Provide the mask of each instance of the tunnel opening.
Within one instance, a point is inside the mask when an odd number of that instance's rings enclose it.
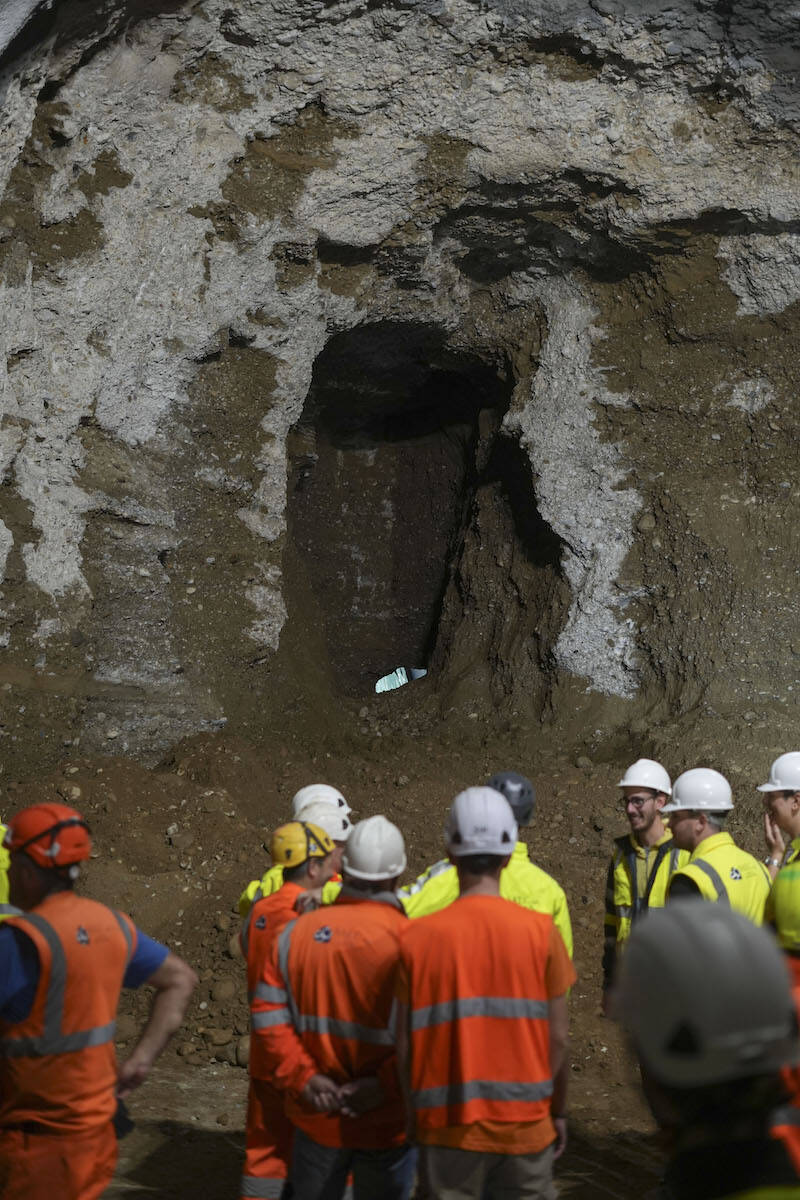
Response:
[[[382,321],[333,336],[317,358],[303,413],[289,434],[288,545],[296,568],[288,598],[290,611],[301,607],[323,657],[335,695],[374,698],[377,682],[402,666],[429,672],[404,693],[439,687],[452,670],[464,674],[464,659],[492,657],[485,634],[494,642],[509,613],[493,610],[492,587],[481,576],[501,573],[501,591],[511,586],[515,609],[535,600],[513,575],[523,562],[528,571],[545,569],[553,577],[543,581],[547,607],[560,576],[560,543],[538,513],[528,461],[516,441],[503,434],[501,424],[510,402],[514,381],[507,364],[470,355],[449,345],[445,333],[434,326]],[[482,565],[475,562],[476,541],[498,537],[500,545],[482,545],[487,554]],[[474,585],[484,592],[470,600]]]

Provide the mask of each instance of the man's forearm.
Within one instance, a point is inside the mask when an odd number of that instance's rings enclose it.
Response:
[[[159,968],[147,981],[155,990],[148,1020],[137,1043],[128,1059],[121,1066],[119,1072],[119,1096],[125,1096],[145,1079],[152,1065],[181,1025],[193,991],[198,981],[194,972],[185,961],[170,952]]]
[[[181,1026],[195,984],[187,981],[184,985],[176,984],[155,992],[153,999],[148,1020],[136,1046],[135,1052],[154,1061],[162,1052],[172,1037]]]
[[[568,1076],[569,1072],[566,1049],[561,1066],[555,1073],[553,1079],[553,1090],[551,1104],[551,1111],[554,1117],[566,1117],[567,1105]]]

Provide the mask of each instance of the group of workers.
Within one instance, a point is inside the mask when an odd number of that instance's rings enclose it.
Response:
[[[576,982],[568,908],[562,887],[532,861],[518,831],[531,822],[536,796],[529,780],[510,770],[456,795],[445,823],[446,856],[407,887],[399,887],[408,862],[402,832],[382,815],[356,822],[342,792],[324,783],[302,788],[270,842],[271,868],[239,898],[251,1017],[250,1079],[241,1198],[308,1200],[408,1200],[416,1179],[419,1200],[490,1200],[514,1197],[554,1198],[553,1165],[567,1143],[568,993]],[[797,1010],[800,992],[800,751],[775,761],[763,791],[768,856],[763,864],[738,847],[723,826],[733,806],[729,782],[708,767],[685,771],[673,785],[661,764],[640,758],[619,783],[630,832],[616,840],[608,874],[603,963],[603,1009],[626,1025],[641,1065],[645,1093],[673,1154],[658,1194],[666,1200],[761,1200],[800,1197],[800,1084]],[[90,1200],[101,1195],[113,1175],[121,1104],[179,1027],[196,981],[192,968],[112,909],[76,894],[73,886],[92,843],[81,815],[59,804],[39,804],[10,818],[6,833],[8,893],[0,892],[0,1192],[8,1200]],[[151,1014],[130,1056],[117,1067],[113,1051],[114,1017],[121,987],[153,986]]]

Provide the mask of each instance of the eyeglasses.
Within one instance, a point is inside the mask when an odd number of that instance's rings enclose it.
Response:
[[[627,808],[629,806],[633,806],[640,809],[647,803],[654,799],[654,796],[648,796],[646,797],[623,797],[621,802],[623,808]]]

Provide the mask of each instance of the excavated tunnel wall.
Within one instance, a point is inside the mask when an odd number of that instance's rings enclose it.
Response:
[[[670,6],[565,0],[541,7],[429,0],[403,5],[222,3],[62,0],[51,6],[18,6],[0,68],[0,268],[2,280],[0,575],[4,754],[10,769],[29,770],[77,745],[156,759],[184,735],[225,726],[250,738],[300,719],[332,730],[350,724],[374,678],[400,663],[431,668],[414,695],[425,721],[479,717],[599,753],[623,742],[654,751],[680,737],[699,756],[727,737],[734,755],[766,755],[793,740],[797,661],[797,385],[800,255],[795,34],[788,15],[759,0],[729,8],[688,0]]]

